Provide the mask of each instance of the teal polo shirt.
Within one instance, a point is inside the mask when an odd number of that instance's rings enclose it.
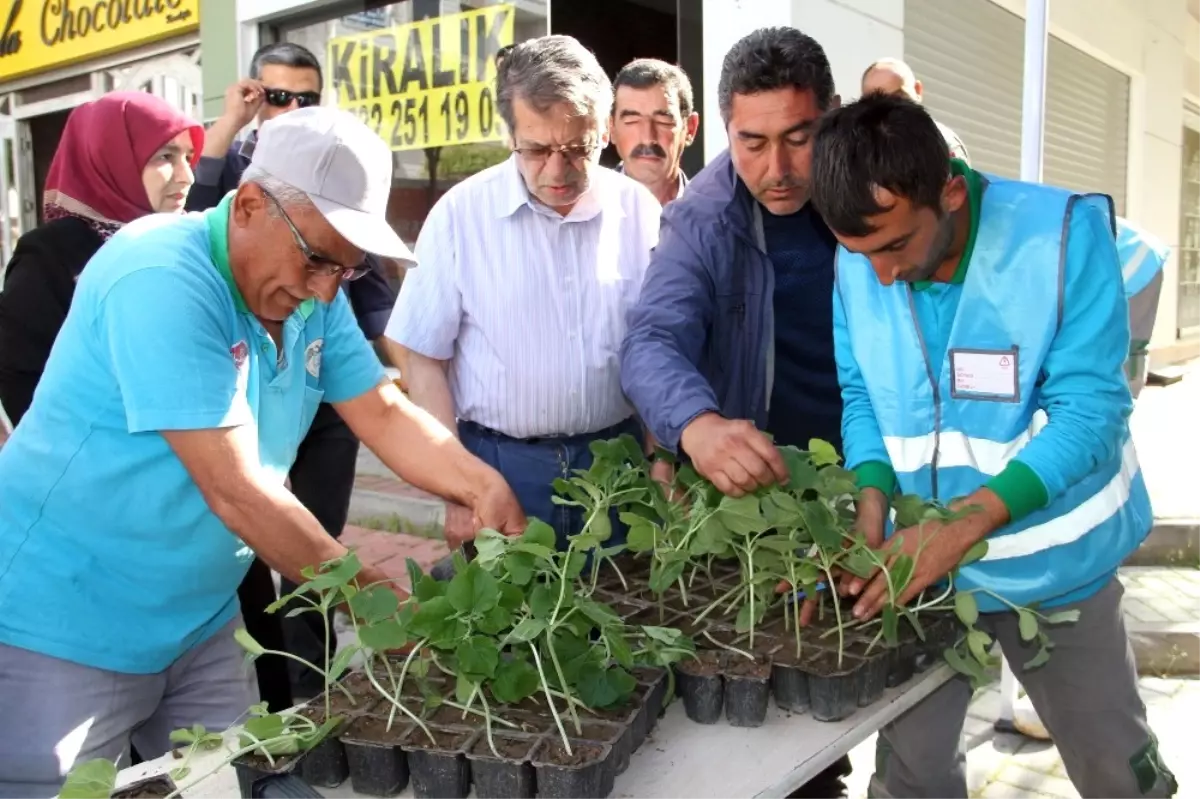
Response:
[[[258,320],[248,311],[230,275],[227,250],[228,199],[205,214],[149,216],[127,226],[100,249],[83,272],[30,409],[0,453],[0,642],[84,665],[126,673],[157,673],[223,627],[238,611],[236,591],[254,555],[212,511],[160,431],[254,426],[258,438],[260,467],[267,479],[282,483],[321,400],[337,403],[363,395],[385,378],[382,367],[358,326],[342,291],[330,305],[309,300],[284,322],[282,356]],[[301,257],[290,249],[279,258]]]

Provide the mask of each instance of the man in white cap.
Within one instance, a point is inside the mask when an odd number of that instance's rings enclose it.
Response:
[[[236,590],[254,553],[291,580],[302,581],[301,570],[340,557],[347,552],[283,486],[293,458],[320,401],[330,401],[360,439],[405,480],[472,509],[475,523],[514,533],[525,525],[520,506],[499,474],[466,451],[444,427],[405,400],[386,377],[356,323],[339,284],[363,274],[365,253],[411,261],[412,255],[384,219],[391,178],[389,148],[362,123],[347,112],[309,107],[264,124],[253,159],[238,189],[205,214],[148,217],[126,227],[98,252],[84,272],[32,406],[0,454],[0,701],[8,723],[0,732],[0,796],[54,796],[72,764],[93,758],[123,759],[131,742],[146,760],[167,752],[171,730],[195,724],[221,730],[235,721],[257,697],[254,683],[233,635],[239,624]],[[376,569],[365,568],[359,584],[385,579]]]

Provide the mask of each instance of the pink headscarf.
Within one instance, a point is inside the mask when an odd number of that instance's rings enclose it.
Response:
[[[190,132],[194,150],[192,166],[198,161],[203,146],[204,134],[202,126],[176,110],[160,98],[144,92],[113,92],[74,109],[69,117],[46,179],[43,204],[46,221],[71,214],[85,219],[103,237],[107,238],[124,224],[153,212],[142,179],[143,169],[160,147],[185,130]]]

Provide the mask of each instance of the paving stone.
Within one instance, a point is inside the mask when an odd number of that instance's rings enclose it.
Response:
[[[1058,771],[1062,761],[1056,748],[1052,743],[1040,741],[1027,741],[1013,757],[1013,761],[1018,763],[1028,770],[1042,774],[1059,776]]]
[[[1000,694],[997,686],[993,686],[977,692],[968,709],[968,716],[976,718],[990,723],[994,723],[999,714],[1000,706]]]
[[[1139,622],[1146,623],[1162,623],[1168,621],[1167,617],[1156,608],[1147,603],[1140,600],[1127,597],[1123,603],[1125,613],[1130,617]]]
[[[1036,794],[1073,799],[1080,796],[1078,792],[1069,780],[1029,769],[1014,763],[1006,767],[998,777],[997,782],[1013,786],[1024,791],[1028,794]]]

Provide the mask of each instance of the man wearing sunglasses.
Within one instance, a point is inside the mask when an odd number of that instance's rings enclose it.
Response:
[[[404,480],[465,507],[480,525],[515,534],[526,524],[520,506],[499,472],[468,452],[437,420],[408,401],[389,379],[355,323],[341,284],[363,274],[365,253],[412,262],[413,256],[384,218],[391,184],[387,144],[350,113],[316,106],[268,121],[241,185],[210,211],[183,216],[153,215],[126,227],[100,249],[85,271],[33,403],[0,455],[0,709],[21,723],[0,731],[0,796],[53,796],[73,763],[94,758],[122,761],[131,742],[146,760],[167,752],[171,730],[196,724],[220,731],[237,720],[257,697],[234,633],[242,625],[235,592],[255,554],[287,579],[302,581],[302,571],[347,553],[283,485],[320,403],[330,402],[358,437]],[[359,585],[387,579],[368,566],[358,576]]]
[[[227,89],[224,114],[207,130],[205,147],[196,171],[196,183],[188,201],[187,210],[200,211],[215,207],[229,192],[237,188],[251,160],[258,134],[252,131],[244,141],[233,142],[237,132],[256,119],[261,124],[294,110],[320,105],[322,74],[318,59],[306,48],[286,41],[262,46],[252,58],[250,76]],[[290,477],[293,494],[316,516],[328,533],[337,537],[347,521],[356,470],[359,442],[330,405],[322,404],[300,449]],[[267,616],[262,610],[276,598],[270,571],[261,563],[254,564],[240,593],[248,628],[270,646],[289,651],[314,663],[323,659],[324,624],[317,614]],[[382,267],[369,256],[370,270],[343,286],[364,335],[372,341],[381,337],[395,298]],[[322,678],[299,664],[269,657],[256,662],[262,694],[272,709],[281,709],[323,690]],[[285,577],[282,586],[285,593],[294,588]]]

